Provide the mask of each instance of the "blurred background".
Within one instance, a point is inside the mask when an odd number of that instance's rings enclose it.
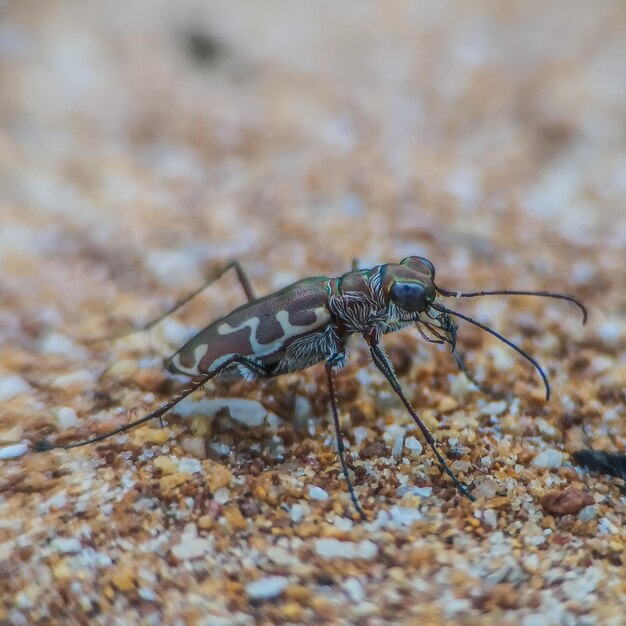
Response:
[[[44,302],[66,315],[89,300],[113,306],[120,290],[154,302],[200,282],[208,264],[241,257],[261,293],[307,275],[343,273],[355,256],[366,266],[416,253],[431,257],[443,282],[453,287],[538,286],[577,289],[579,294],[603,300],[608,283],[623,284],[626,235],[626,80],[626,6],[620,1],[492,2],[266,2],[146,1],[126,2],[0,1],[0,259],[2,299],[36,316]]]

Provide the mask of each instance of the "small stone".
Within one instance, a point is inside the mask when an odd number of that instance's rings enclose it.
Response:
[[[451,393],[455,398],[460,399],[464,399],[467,395],[469,393],[471,384],[465,375],[460,373],[453,378],[450,388]]]
[[[458,403],[452,398],[448,396],[444,396],[440,401],[438,405],[438,410],[443,413],[448,413],[453,411],[458,408]]]
[[[130,564],[123,564],[118,566],[111,577],[111,582],[119,591],[126,592],[132,591],[135,587],[136,573],[134,567]]]
[[[201,463],[198,459],[186,457],[179,460],[178,465],[180,472],[201,473],[203,468]]]
[[[253,582],[248,584],[246,588],[246,592],[250,600],[264,600],[277,597],[283,593],[288,584],[288,578],[281,576],[271,576]]]
[[[143,391],[158,392],[162,389],[167,379],[165,374],[163,371],[152,369],[140,369],[133,375],[132,379]]]
[[[196,535],[190,533],[181,535],[181,542],[172,548],[172,554],[177,558],[183,560],[189,560],[201,557],[211,552],[212,548],[211,542],[208,538],[195,536]]]
[[[197,459],[203,460],[207,458],[206,441],[201,437],[184,437],[181,442],[181,446],[186,453]]]
[[[0,442],[7,443],[14,442],[18,442],[22,439],[24,432],[23,426],[21,424],[17,424],[13,427],[2,431],[0,431]]]
[[[179,465],[171,457],[167,456],[160,456],[155,458],[153,463],[156,468],[160,470],[163,474],[168,475],[174,474],[179,471]]]
[[[212,463],[207,467],[206,461],[204,465],[205,469],[204,473],[206,477],[209,490],[214,494],[219,490],[229,485],[232,479],[232,471],[226,466],[216,463]]]
[[[321,501],[327,500],[329,496],[327,492],[323,489],[317,486],[310,486],[309,489],[309,495],[311,499]]]
[[[578,515],[578,519],[582,522],[587,522],[592,520],[596,518],[598,514],[598,509],[597,505],[588,505],[581,509]]]
[[[578,513],[585,507],[595,504],[595,500],[591,494],[580,490],[570,486],[563,490],[555,490],[551,491],[544,496],[542,500],[542,507],[549,513],[557,515],[575,514]]]
[[[321,538],[316,540],[315,545],[315,550],[318,555],[323,558],[334,559],[334,558],[343,559],[353,559],[358,558],[366,560],[372,560],[378,553],[378,547],[372,541],[364,540],[357,544],[350,542],[346,542],[333,538]]]
[[[23,393],[27,393],[32,390],[31,386],[21,377],[18,375],[9,375],[0,377],[0,402],[5,402],[18,395]]]
[[[196,402],[190,400],[181,402],[174,410],[173,412],[184,417],[191,415],[204,415],[210,417],[215,417],[222,409],[227,409],[231,418],[236,421],[250,427],[257,427],[263,424],[268,413],[267,409],[263,405],[256,401],[247,399],[235,398],[217,398],[209,399],[205,398]]]
[[[283,615],[286,620],[290,622],[298,623],[302,623],[303,613],[303,609],[301,605],[294,601],[286,602],[283,608]]]
[[[278,565],[291,565],[298,562],[298,559],[289,551],[279,546],[269,546],[266,552],[268,558],[274,563]]]
[[[540,453],[533,459],[532,464],[533,466],[541,468],[557,468],[561,466],[563,462],[563,454],[559,451],[555,449],[546,449]]]
[[[422,454],[423,450],[423,447],[419,440],[418,440],[413,436],[411,436],[406,439],[405,444],[406,448],[409,450],[412,457],[416,457]]]
[[[25,443],[19,443],[14,445],[6,446],[0,449],[0,460],[6,460],[10,459],[17,458],[25,454],[29,450],[29,446]]]
[[[389,509],[392,521],[399,526],[410,526],[415,522],[421,520],[423,517],[422,513],[417,509],[406,507],[394,506]]]
[[[289,513],[291,518],[292,522],[297,523],[301,521],[305,515],[305,511],[302,505],[295,503],[291,508]]]
[[[80,424],[75,410],[69,407],[61,407],[54,412],[59,429],[63,431],[76,427]]]
[[[233,530],[243,530],[247,529],[247,521],[243,516],[239,508],[231,505],[232,506],[225,507],[223,515],[226,520],[229,527]]]
[[[506,401],[503,400],[499,401],[495,401],[489,402],[480,408],[479,415],[488,417],[498,416],[505,412],[508,406]]]
[[[191,480],[193,475],[185,472],[177,472],[170,475],[166,475],[159,480],[160,488],[164,491],[168,491],[173,489],[182,484]]]
[[[73,372],[63,375],[57,377],[51,381],[51,386],[56,389],[62,389],[73,394],[88,390],[94,388],[95,378],[93,374],[86,370],[78,370],[80,371]]]
[[[146,587],[142,587],[137,590],[139,597],[146,601],[150,602],[154,602],[158,599],[154,591]]]
[[[197,520],[197,525],[199,529],[205,530],[209,530],[214,526],[215,522],[215,518],[210,515],[204,515]]]
[[[69,338],[59,333],[50,333],[43,338],[40,343],[40,351],[47,354],[71,354],[78,349],[77,345]]]
[[[58,538],[53,539],[50,544],[51,548],[62,554],[68,554],[77,553],[82,550],[82,544],[78,539],[74,538],[56,537]]]
[[[69,565],[68,559],[64,559],[56,563],[52,568],[52,572],[54,577],[59,580],[63,580],[69,578],[71,575],[71,569]]]
[[[149,443],[154,443],[160,445],[162,445],[167,442],[170,436],[165,429],[157,429],[152,428],[143,430],[142,435],[144,442]]]
[[[214,501],[221,505],[225,504],[230,501],[231,497],[230,490],[226,488],[222,487],[214,492]]]

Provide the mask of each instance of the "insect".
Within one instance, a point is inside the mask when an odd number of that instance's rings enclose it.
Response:
[[[610,453],[602,451],[590,449],[582,449],[572,453],[572,461],[578,465],[595,471],[620,478],[625,482],[621,485],[621,490],[626,492],[626,454],[620,453]]]
[[[98,442],[164,415],[190,394],[215,377],[225,373],[235,374],[249,380],[273,377],[325,363],[331,412],[336,438],[337,453],[352,502],[361,519],[365,517],[349,475],[339,416],[334,372],[345,365],[347,360],[346,342],[353,335],[361,335],[368,344],[372,360],[399,398],[432,450],[441,468],[465,497],[474,499],[466,486],[458,480],[438,449],[436,441],[405,395],[381,342],[381,336],[414,325],[426,341],[448,345],[459,367],[472,380],[457,349],[457,326],[453,318],[459,318],[482,329],[499,339],[529,362],[541,376],[549,400],[550,388],[546,374],[537,361],[514,343],[487,326],[444,305],[444,298],[466,298],[503,295],[523,295],[567,300],[579,307],[586,323],[587,313],[583,304],[572,296],[546,291],[515,291],[511,290],[456,292],[438,286],[435,282],[435,267],[426,257],[410,256],[397,263],[378,265],[370,269],[358,269],[355,262],[351,271],[335,278],[321,276],[301,280],[271,295],[255,299],[251,286],[238,261],[232,261],[202,286],[159,317],[138,330],[147,330],[182,306],[230,269],[235,271],[249,301],[197,333],[168,360],[168,370],[193,378],[191,384],[175,398],[149,414],[109,432],[67,445],[54,445],[44,440],[36,447],[41,450],[56,448],[68,449]]]

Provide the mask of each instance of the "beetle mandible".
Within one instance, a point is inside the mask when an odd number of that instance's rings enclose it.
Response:
[[[319,363],[325,363],[333,424],[335,431],[338,456],[352,502],[361,519],[365,516],[350,480],[339,418],[334,374],[347,360],[346,344],[351,335],[360,334],[367,342],[373,362],[387,380],[418,427],[441,467],[464,496],[474,499],[466,486],[458,480],[437,448],[437,442],[406,397],[381,342],[381,336],[414,325],[428,342],[448,343],[459,368],[474,382],[457,350],[455,316],[479,327],[502,341],[533,365],[543,380],[548,401],[550,389],[546,374],[537,361],[518,346],[489,327],[444,305],[443,297],[464,298],[503,295],[534,296],[567,300],[579,307],[586,323],[587,311],[580,301],[569,295],[547,291],[500,290],[457,293],[435,284],[435,268],[427,258],[412,255],[397,263],[378,265],[370,269],[358,269],[355,262],[351,271],[335,278],[322,276],[304,279],[268,296],[256,298],[249,282],[239,263],[232,261],[202,286],[165,313],[138,330],[147,330],[182,306],[230,269],[234,269],[249,301],[199,332],[167,360],[169,371],[193,377],[190,386],[172,400],[145,416],[109,432],[67,445],[53,445],[45,440],[36,445],[39,450],[58,448],[68,449],[97,442],[156,418],[161,418],[186,397],[220,374],[234,373],[246,379],[267,378],[298,371]]]

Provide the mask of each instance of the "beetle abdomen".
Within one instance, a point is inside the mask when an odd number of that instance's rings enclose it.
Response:
[[[320,277],[300,281],[274,294],[244,305],[205,328],[186,343],[169,361],[169,371],[190,375],[205,374],[214,371],[236,355],[262,360],[269,359],[294,341],[307,335],[318,333],[328,325],[331,316],[328,307],[328,278]]]

